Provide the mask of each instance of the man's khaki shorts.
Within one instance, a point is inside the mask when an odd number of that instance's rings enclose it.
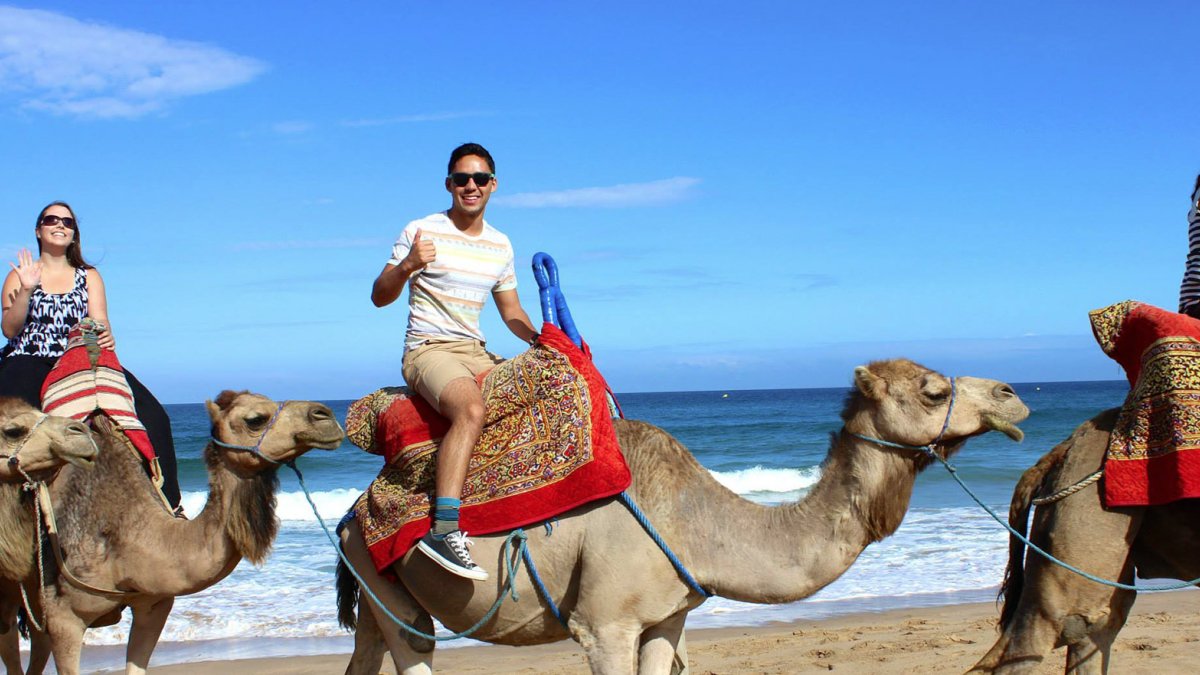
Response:
[[[463,377],[475,379],[478,374],[500,364],[503,359],[487,351],[482,343],[474,340],[457,341],[433,341],[427,342],[407,352],[403,359],[402,374],[409,388],[422,396],[441,413],[440,396],[450,382]]]

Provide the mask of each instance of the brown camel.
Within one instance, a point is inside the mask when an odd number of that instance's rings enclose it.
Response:
[[[18,636],[13,620],[22,601],[18,581],[29,577],[34,571],[35,518],[33,501],[36,497],[22,488],[26,475],[34,481],[46,481],[68,462],[86,468],[95,460],[98,449],[85,426],[69,418],[45,415],[22,400],[14,398],[0,398],[0,456],[8,465],[9,472],[0,477],[0,575],[5,581],[0,583],[0,658],[9,674],[21,674]],[[36,596],[36,585],[27,590]]]
[[[617,420],[615,429],[634,478],[629,493],[702,587],[719,596],[747,602],[780,603],[804,599],[841,576],[866,546],[895,532],[906,513],[916,475],[933,460],[918,451],[894,449],[854,437],[851,433],[908,445],[926,445],[938,437],[950,407],[952,382],[939,374],[905,359],[859,366],[842,415],[844,430],[833,435],[821,478],[803,501],[772,508],[748,502],[718,483],[676,439],[650,424]],[[510,645],[530,645],[573,638],[583,646],[593,673],[666,673],[679,661],[687,670],[683,631],[686,613],[704,601],[684,581],[624,505],[612,498],[574,509],[556,519],[551,537],[531,533],[527,545],[551,596],[568,620],[569,630],[558,623],[524,572],[515,580],[521,601],[506,600],[497,614],[471,636],[477,640]],[[474,537],[473,557],[494,572],[489,582],[474,582],[451,576],[423,555],[411,553],[393,567],[402,584],[387,584],[374,574],[365,576],[370,587],[396,616],[429,630],[431,614],[452,631],[463,631],[483,617],[507,580],[502,568],[504,534]],[[995,428],[1019,440],[1017,424],[1029,411],[1008,385],[996,381],[959,377],[953,411],[937,451],[945,457],[957,451],[968,438]],[[360,610],[356,649],[346,673],[379,673],[384,639],[401,674],[432,672],[432,643],[406,638],[384,615]],[[347,527],[347,554],[358,570],[372,570],[356,526]],[[339,585],[340,618],[351,625],[357,584],[343,573]]]
[[[1001,637],[971,671],[1010,674],[1032,672],[1056,646],[1067,646],[1066,671],[1074,673],[1106,673],[1110,663],[1110,649],[1135,600],[1136,591],[1118,589],[1096,583],[1054,564],[1032,551],[1026,556],[1024,543],[1010,536],[1010,555],[1003,592],[1004,604],[1000,619]],[[1152,507],[1104,508],[1098,482],[1074,494],[1037,507],[1028,538],[1042,549],[1072,565],[1101,578],[1132,585],[1135,572],[1142,577],[1188,581],[1200,577],[1200,500],[1190,499]],[[1034,497],[1050,496],[1101,469],[1118,410],[1101,413],[1084,424],[1024,473],[1015,488],[1009,516],[1013,528],[1024,533]]]
[[[64,470],[51,486],[66,565],[83,583],[102,589],[116,589],[123,593],[102,595],[81,590],[60,575],[56,584],[47,587],[43,602],[48,635],[32,643],[30,672],[39,673],[45,662],[44,647],[47,636],[59,675],[77,675],[85,628],[116,623],[124,607],[132,607],[133,621],[128,642],[126,674],[144,672],[176,596],[191,594],[216,584],[231,572],[243,557],[257,564],[267,557],[279,525],[275,512],[278,463],[290,461],[312,448],[335,450],[343,440],[343,431],[329,408],[316,402],[290,401],[282,406],[260,395],[226,391],[207,404],[215,438],[231,445],[256,446],[265,459],[251,452],[209,444],[204,454],[209,473],[209,496],[205,508],[191,520],[177,519],[165,509],[140,462],[105,416],[93,422],[103,452],[93,472]]]

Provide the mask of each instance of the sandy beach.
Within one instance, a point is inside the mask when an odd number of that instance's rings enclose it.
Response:
[[[962,673],[972,666],[990,647],[996,637],[995,622],[999,610],[986,603],[849,615],[826,620],[771,624],[763,627],[696,630],[688,633],[692,671],[698,675],[734,673],[778,674],[836,671],[858,673]],[[1113,672],[1152,675],[1193,672],[1200,657],[1196,643],[1200,641],[1200,593],[1188,592],[1141,595],[1113,651]],[[498,646],[472,647],[439,650],[435,661],[436,673],[549,673],[584,674],[588,672],[582,651],[571,641],[551,645],[517,648]],[[154,668],[161,675],[312,675],[344,672],[348,654],[326,656],[201,662]],[[1059,649],[1037,672],[1062,673],[1064,650]],[[393,673],[390,662],[382,672]]]

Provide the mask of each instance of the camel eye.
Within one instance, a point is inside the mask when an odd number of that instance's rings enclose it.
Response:
[[[252,430],[257,430],[263,427],[269,421],[269,416],[259,414],[244,418],[248,428]]]
[[[937,386],[936,384],[932,387],[928,387],[922,392],[927,400],[932,403],[939,404],[945,402],[950,396],[950,388],[933,388]]]
[[[24,437],[27,432],[26,428],[21,426],[8,426],[3,429],[3,433],[6,439],[11,440],[18,440]]]

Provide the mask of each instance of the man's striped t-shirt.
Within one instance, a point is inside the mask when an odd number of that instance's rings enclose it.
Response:
[[[1188,314],[1188,309],[1200,305],[1200,186],[1193,193],[1191,199],[1191,205],[1188,215],[1189,226],[1188,231],[1189,247],[1184,276],[1181,284],[1179,312]]]
[[[417,232],[421,231],[422,241],[432,241],[436,248],[436,259],[410,279],[409,316],[405,341],[406,352],[429,340],[484,340],[479,324],[480,314],[489,294],[517,288],[514,266],[514,255],[509,238],[485,222],[481,235],[471,236],[461,233],[443,211],[412,222],[407,225],[394,245],[388,264],[397,265],[407,256]]]

